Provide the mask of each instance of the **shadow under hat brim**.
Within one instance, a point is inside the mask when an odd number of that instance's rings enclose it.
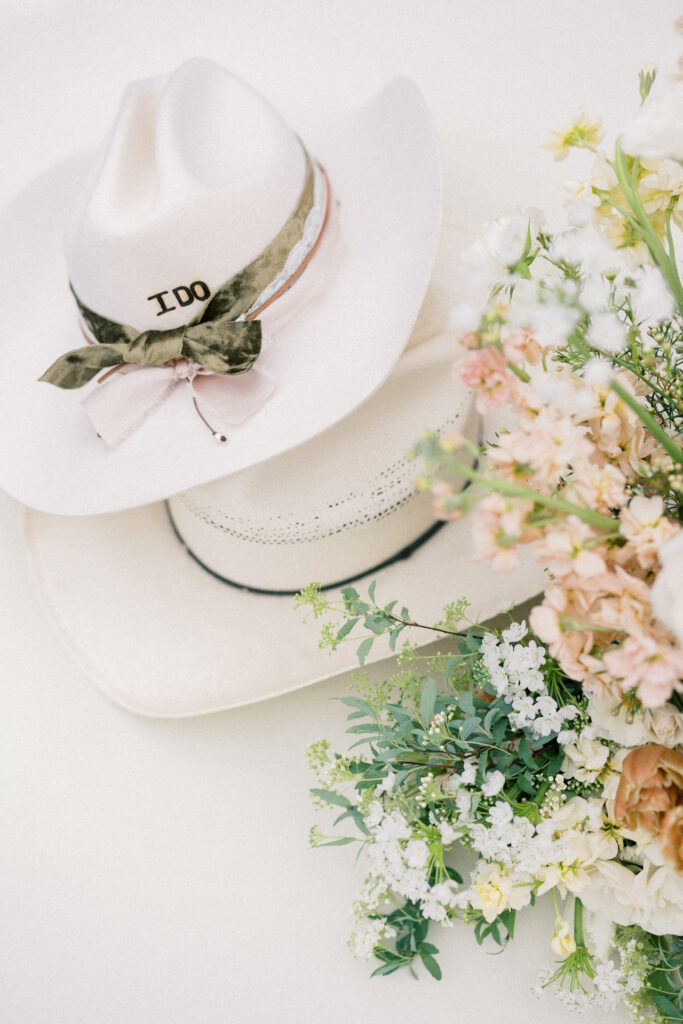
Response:
[[[80,518],[50,515],[26,509],[25,532],[30,561],[40,600],[59,638],[83,672],[113,701],[133,712],[154,717],[185,717],[233,708],[279,696],[357,667],[356,642],[344,643],[332,654],[318,647],[321,623],[295,610],[293,598],[250,593],[218,581],[197,565],[173,533],[163,502],[146,507],[100,516]],[[503,604],[519,604],[542,591],[545,577],[529,551],[524,551],[520,567],[512,573],[494,573],[488,564],[472,561],[470,517],[444,526],[409,556],[353,583],[361,593],[377,578],[376,599],[383,604],[395,599],[408,606],[415,619],[428,624],[440,618],[444,604],[465,595],[471,602],[470,617],[480,622],[500,613]],[[367,662],[389,657],[387,640],[376,642]],[[412,630],[403,635],[421,645],[435,638],[426,631]],[[334,590],[328,592],[332,600],[340,595]]]
[[[0,448],[0,485],[21,502],[42,511],[79,516],[116,511],[147,504],[255,464],[293,448],[338,422],[378,389],[394,367],[414,325],[430,277],[440,225],[442,184],[438,147],[431,119],[416,85],[406,79],[396,79],[371,103],[334,123],[322,123],[317,113],[301,114],[295,125],[313,156],[326,166],[339,207],[344,253],[324,295],[278,332],[274,346],[276,389],[270,400],[245,424],[231,432],[229,444],[216,445],[197,416],[184,388],[177,388],[118,450],[106,449],[81,408],[79,392],[62,391],[37,379],[57,356],[81,344],[61,251],[64,220],[78,188],[85,164],[83,158],[60,165],[38,179],[0,216],[0,240],[5,294],[12,296],[0,325],[3,342],[3,374],[0,392],[0,432],[13,440]]]

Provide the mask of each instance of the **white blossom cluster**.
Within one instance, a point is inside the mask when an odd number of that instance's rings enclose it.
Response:
[[[564,730],[565,724],[572,721],[581,713],[575,705],[570,704],[560,707],[553,697],[549,695],[541,667],[545,663],[546,649],[532,640],[525,644],[518,643],[527,635],[526,622],[514,623],[502,633],[501,641],[493,633],[487,633],[482,641],[481,656],[484,664],[489,673],[491,683],[499,697],[503,697],[513,708],[508,720],[515,729],[528,731],[533,738],[542,739],[556,733],[561,743],[565,732],[572,741],[577,738],[573,730]]]
[[[612,1010],[616,1008],[627,990],[628,981],[622,969],[611,960],[601,963],[597,963],[593,965],[594,975],[590,983],[586,977],[582,978],[582,987],[554,987],[552,991],[554,996],[570,1009],[580,1015],[596,1009]],[[555,970],[555,966],[547,965],[540,974],[532,989],[533,993],[539,997],[544,994],[544,990],[549,984]]]
[[[403,814],[397,809],[386,811],[378,800],[369,805],[365,823],[373,835],[373,841],[367,849],[371,875],[382,880],[383,885],[397,894],[419,904],[424,917],[443,922],[449,918],[449,913],[454,907],[464,905],[455,882],[449,879],[430,885],[429,874],[431,855],[429,844],[423,837],[414,837],[412,828]]]

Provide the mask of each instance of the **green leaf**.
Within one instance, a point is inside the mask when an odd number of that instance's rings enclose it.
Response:
[[[502,709],[494,704],[486,714],[484,718],[484,728],[486,731],[490,731],[493,723],[495,722],[499,715],[503,714]]]
[[[371,602],[375,603],[375,591],[377,582],[375,579],[370,585],[368,589],[368,594]]]
[[[420,704],[420,710],[422,721],[428,726],[434,715],[434,711],[436,700],[436,679],[430,678],[425,683],[422,692]]]
[[[514,933],[516,917],[516,912],[513,908],[508,910],[504,911],[499,915],[499,919],[500,919],[507,931],[510,938],[514,938]]]
[[[431,954],[427,952],[422,952],[422,947],[419,952],[420,957],[427,971],[437,980],[441,980],[442,976],[441,970],[437,962]]]
[[[386,963],[377,968],[372,972],[371,977],[382,976],[386,976],[393,973],[404,966],[404,961],[398,957],[395,962]]]
[[[462,660],[460,656],[454,655],[447,660],[444,670],[444,682],[447,686],[450,682],[451,677]]]
[[[459,735],[462,740],[466,740],[479,731],[480,727],[480,720],[476,717],[472,717],[465,720],[460,729]]]
[[[360,618],[356,617],[346,621],[337,632],[335,639],[338,642],[344,639],[348,635],[359,620]]]
[[[374,642],[375,637],[368,637],[358,646],[357,655],[360,665],[364,665],[366,656],[369,654]]]
[[[476,714],[473,695],[470,691],[465,691],[460,697],[458,701],[458,705],[465,715],[472,716]]]
[[[389,636],[389,646],[391,651],[395,651],[397,639],[404,627],[400,624],[390,631]]]
[[[360,698],[348,696],[340,699],[342,703],[346,704],[348,706],[353,707],[366,712],[368,714],[372,714],[373,710],[368,702]]]
[[[530,750],[529,744],[526,738],[522,737],[519,743],[518,753],[526,765],[534,771],[536,771],[538,766],[536,764]]]
[[[341,837],[341,838],[324,842],[317,843],[316,846],[318,848],[330,846],[337,846],[346,845],[350,843],[357,842],[361,841],[357,839],[352,837]]]
[[[323,789],[314,788],[309,791],[314,795],[328,803],[342,807],[349,808],[353,806],[349,799],[335,792]]]
[[[680,1010],[672,1000],[663,994],[650,992],[651,997],[658,1008],[665,1013],[670,1020],[678,1022],[683,1019],[683,1015]]]

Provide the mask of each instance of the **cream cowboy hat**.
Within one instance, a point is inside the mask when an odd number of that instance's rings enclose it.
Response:
[[[361,590],[377,579],[377,598],[410,602],[413,614],[437,619],[444,603],[463,594],[472,601],[472,616],[484,618],[539,591],[543,580],[529,564],[501,580],[470,561],[469,521],[435,525],[428,497],[414,492],[415,467],[404,456],[424,428],[479,434],[470,395],[454,382],[449,368],[458,354],[456,336],[443,332],[450,295],[447,281],[460,240],[452,225],[444,236],[432,283],[406,352],[400,355],[415,318],[433,259],[440,190],[432,132],[413,86],[400,82],[362,115],[368,129],[366,156],[377,157],[378,132],[409,109],[432,155],[421,165],[422,199],[415,199],[403,170],[383,187],[385,222],[413,201],[413,254],[399,253],[399,271],[390,268],[396,236],[375,245],[372,290],[386,288],[401,311],[391,339],[376,320],[369,282],[356,278],[363,297],[359,311],[327,298],[363,233],[348,211],[370,208],[352,195],[368,185],[364,169],[343,180],[328,148],[324,164],[333,194],[342,196],[338,226],[330,215],[326,179],[314,177],[312,209],[320,214],[287,279],[315,248],[304,275],[261,316],[266,350],[243,375],[264,374],[245,425],[231,430],[228,443],[213,444],[205,422],[222,407],[196,385],[212,378],[201,364],[188,381],[181,364],[138,366],[110,377],[123,397],[92,416],[105,430],[151,389],[156,407],[127,420],[118,443],[107,448],[82,410],[77,391],[37,383],[38,393],[58,396],[37,410],[59,409],[64,424],[52,426],[50,481],[33,481],[48,468],[33,443],[22,477],[3,485],[27,504],[26,539],[39,595],[59,637],[88,676],[117,703],[142,714],[173,717],[205,713],[273,697],[353,667],[355,645],[344,645],[332,655],[317,647],[319,624],[294,611],[292,593],[316,578],[334,595],[351,578]],[[116,334],[116,326],[133,321],[147,343],[167,345],[168,337],[156,338],[154,322],[113,310],[95,287],[113,258],[83,242],[84,231],[71,228],[67,236],[71,281],[92,346],[81,345],[74,360],[60,361],[68,346],[54,346],[38,370],[79,375],[101,345],[108,359],[132,338]],[[146,188],[137,184],[132,195],[122,172],[132,114],[118,118],[125,144],[112,143],[71,223],[102,233],[96,198],[103,178],[107,202],[145,203]],[[66,196],[69,168],[32,187],[5,216],[4,245],[19,244],[19,223],[36,229],[58,196]],[[155,317],[175,301],[177,316],[202,299],[201,282],[215,297],[220,277],[192,269],[165,294],[154,292]],[[204,62],[193,62],[148,95],[147,117],[153,122],[179,82],[225,74]],[[284,356],[312,340],[307,355],[327,363],[313,374],[319,402],[310,403]],[[274,402],[289,393],[302,437],[271,450],[254,429],[288,429]],[[234,275],[267,248],[267,231],[255,248],[243,250],[227,272]],[[192,332],[190,363],[206,341],[202,320]],[[309,178],[312,164],[292,135],[302,177]],[[251,454],[237,453],[219,470],[207,454],[225,460],[245,439]],[[250,336],[239,328],[231,352],[248,350]],[[289,197],[297,209],[303,192],[300,179]],[[114,335],[97,338],[104,320],[114,324]],[[122,493],[111,486],[97,459],[113,473]],[[229,401],[251,403],[252,394],[228,393]],[[363,384],[367,372],[376,375],[369,399]],[[389,650],[378,643],[369,660],[385,657]],[[356,336],[375,340],[369,355]],[[388,283],[405,272],[404,290]],[[330,350],[344,340],[345,359]],[[160,496],[169,500],[123,509]],[[0,475],[16,463],[2,457]],[[77,465],[80,444],[88,471]],[[313,323],[300,338],[295,326]],[[74,450],[60,455],[60,439]],[[108,173],[113,151],[117,173]],[[311,363],[297,364],[304,377]],[[357,359],[350,376],[345,362]]]

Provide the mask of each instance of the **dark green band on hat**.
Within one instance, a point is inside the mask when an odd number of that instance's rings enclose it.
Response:
[[[199,318],[188,325],[167,330],[153,330],[142,332],[103,317],[87,308],[73,292],[81,316],[98,343],[69,351],[58,358],[40,379],[61,388],[72,389],[82,387],[103,369],[129,363],[159,366],[177,359],[191,360],[214,374],[238,374],[249,370],[260,354],[262,337],[261,324],[257,319],[237,320],[248,312],[271,281],[284,269],[291,250],[302,238],[305,225],[314,203],[314,173],[312,161],[305,149],[306,175],[303,190],[293,214],[276,237],[260,255],[216,291]]]

